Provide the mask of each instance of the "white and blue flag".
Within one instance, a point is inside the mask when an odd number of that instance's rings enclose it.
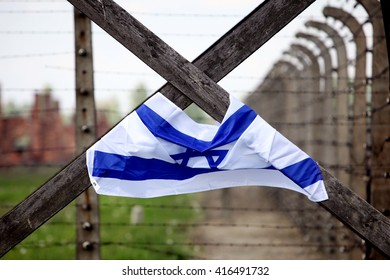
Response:
[[[216,125],[198,124],[172,102],[161,94],[157,93],[122,121],[88,150],[86,154],[88,171],[92,185],[98,194],[133,197],[153,197],[197,192],[229,187],[244,186],[267,186],[285,188],[305,194],[310,200],[318,202],[328,198],[319,167],[311,158],[273,128],[250,108],[231,96],[229,108],[222,122]]]

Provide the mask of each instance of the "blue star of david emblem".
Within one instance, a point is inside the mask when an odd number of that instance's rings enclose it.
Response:
[[[202,152],[187,148],[186,152],[176,154],[170,156],[176,161],[180,161],[181,159],[180,165],[185,166],[187,166],[188,163],[190,158],[199,157],[205,157],[207,160],[210,167],[211,168],[216,168],[223,160],[227,154],[229,150],[210,150]]]

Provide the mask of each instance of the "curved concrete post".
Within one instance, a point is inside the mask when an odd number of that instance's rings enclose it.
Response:
[[[269,82],[272,77],[271,76],[273,68],[264,76],[263,80],[259,83],[259,84],[252,92],[249,96],[246,97],[246,103],[252,107],[257,113],[265,119],[269,121],[270,119],[270,115],[271,111],[267,103],[268,103],[269,99],[268,100],[269,96],[267,96],[267,92],[269,89]]]
[[[351,153],[352,168],[354,169],[355,165],[362,166],[366,165],[366,152],[362,140],[367,138],[366,123],[364,116],[367,109],[366,84],[367,77],[366,75],[367,41],[363,26],[349,13],[341,9],[332,7],[324,7],[323,14],[327,17],[331,17],[343,23],[350,31],[353,35],[355,46],[356,44],[355,65],[355,74],[353,90],[353,106],[352,115],[356,117],[351,119],[352,130]],[[361,197],[366,198],[366,184],[362,173],[358,175],[355,170],[351,179],[351,186]]]
[[[291,49],[283,53],[289,56],[294,57],[303,65],[303,67],[298,76],[298,88],[290,94],[292,99],[294,99],[296,106],[291,103],[287,103],[286,111],[289,115],[288,120],[296,125],[294,128],[294,138],[292,139],[296,145],[309,154],[312,155],[311,143],[312,137],[311,138],[312,116],[310,115],[311,101],[311,95],[313,91],[312,84],[313,77],[309,62],[307,61],[306,56],[299,52],[290,48]]]
[[[280,127],[282,133],[285,133],[286,136],[294,140],[294,136],[293,134],[295,127],[290,126],[288,123],[291,122],[290,117],[292,112],[289,109],[296,100],[295,92],[297,91],[298,82],[296,82],[299,75],[299,71],[297,67],[292,63],[284,60],[279,60],[275,65],[281,86],[278,100],[274,107],[276,109],[273,118],[281,122],[282,124]],[[282,111],[282,114],[276,113]],[[280,107],[276,107],[278,104]]]
[[[316,56],[307,48],[306,47],[299,44],[292,44],[290,48],[294,51],[300,52],[306,56],[310,61],[310,66],[312,74],[313,80],[311,80],[311,81],[313,88],[313,92],[318,93],[320,92],[320,87],[319,78],[321,74],[320,73],[320,67]]]
[[[291,63],[284,61],[276,62],[260,84],[251,95],[246,98],[245,103],[249,105],[253,109],[264,119],[268,122],[284,135],[288,136],[290,126],[284,125],[286,121],[286,110],[287,100],[290,95],[285,93],[295,90],[289,88],[293,85],[289,82],[296,79],[288,77],[291,75],[296,75],[296,69]],[[229,188],[225,188],[220,191],[223,208],[230,208],[233,202],[233,191]],[[229,212],[223,211],[222,217],[225,222],[231,222]]]
[[[368,188],[367,195],[367,199],[375,208],[390,217],[390,201],[389,176],[390,172],[389,168],[390,164],[390,144],[386,142],[390,135],[390,112],[389,108],[381,110],[374,110],[385,106],[389,97],[389,67],[388,56],[385,33],[383,18],[380,2],[376,0],[357,0],[363,7],[366,11],[373,26],[373,48],[372,53],[373,57],[372,74],[372,94],[371,105],[373,109],[372,116],[372,126],[371,151],[372,155],[371,164],[371,173],[368,179],[372,186]],[[379,254],[370,251],[369,245],[365,257],[374,258],[378,258]]]
[[[290,97],[288,95],[286,98],[285,91],[295,91],[295,77],[299,71],[292,63],[285,61],[278,61],[273,66],[260,84],[251,95],[246,98],[246,103],[250,105],[257,113],[279,130],[286,130],[287,126],[280,126],[278,119],[282,120],[281,115],[284,114],[284,108],[280,104],[278,97],[282,95],[285,99]],[[281,76],[281,72],[285,72],[288,77],[288,81],[283,80]],[[282,67],[287,70],[282,71]],[[284,90],[286,83],[287,87]]]
[[[349,140],[349,130],[345,123],[348,122],[348,110],[349,106],[348,97],[349,88],[348,83],[349,80],[348,75],[348,61],[346,48],[342,38],[335,29],[324,23],[316,21],[307,21],[304,26],[315,28],[324,32],[331,38],[336,48],[337,56],[337,63],[338,75],[336,97],[337,117],[337,128],[336,141],[339,143],[337,151],[337,163],[340,167],[337,173],[341,182],[350,185],[350,173],[345,169],[350,167],[350,161],[349,159],[350,155],[348,142]]]
[[[287,100],[290,95],[285,93],[294,90],[289,88],[294,84],[289,82],[296,80],[293,78],[289,78],[290,75],[296,75],[297,71],[296,67],[291,63],[284,61],[279,61],[273,65],[261,82],[256,88],[251,95],[246,98],[245,103],[249,105],[254,110],[265,120],[273,126],[284,135],[289,136],[290,128],[288,125],[284,125],[285,121],[285,108]],[[221,191],[222,202],[224,207],[231,207],[232,195],[232,189],[226,188]],[[229,213],[222,213],[225,221],[229,223]],[[278,197],[277,192],[274,197]]]
[[[296,34],[296,38],[301,38],[313,42],[320,51],[320,55],[323,59],[324,65],[323,77],[324,81],[324,92],[322,95],[325,101],[322,103],[323,109],[321,112],[323,115],[318,116],[323,125],[318,125],[319,129],[323,131],[322,135],[326,136],[328,138],[325,140],[336,141],[333,137],[335,134],[334,128],[330,124],[331,120],[331,116],[333,116],[335,110],[333,102],[333,96],[332,73],[333,69],[331,56],[329,50],[323,42],[317,37],[313,35],[306,33],[300,32]],[[337,158],[336,153],[337,151],[335,145],[323,145],[324,153],[324,158],[322,163],[335,173],[337,170],[333,167],[337,164],[336,160]]]
[[[308,119],[313,123],[309,127],[310,148],[308,152],[310,152],[312,157],[316,160],[323,160],[323,149],[319,145],[320,142],[321,144],[322,136],[321,130],[316,122],[316,118],[318,118],[318,114],[323,115],[323,107],[319,99],[320,95],[320,67],[316,56],[307,48],[299,44],[291,44],[291,50],[301,53],[309,59],[310,63],[310,71],[309,80],[311,87],[312,93],[304,96],[307,101],[309,106],[307,106],[308,114]]]
[[[288,87],[290,80],[285,74],[288,73],[288,69],[294,67],[292,63],[285,61],[281,60],[274,64],[271,78],[269,81],[269,91],[270,101],[269,108],[273,111],[270,115],[271,119],[274,124],[275,128],[285,134],[290,128],[285,124],[286,114],[286,99],[291,94],[285,93],[290,90]]]

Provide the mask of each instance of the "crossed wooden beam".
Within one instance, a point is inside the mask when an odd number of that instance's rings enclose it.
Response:
[[[221,121],[229,105],[229,94],[216,83],[253,53],[315,0],[269,0],[264,2],[191,63],[160,39],[122,8],[111,0],[67,0],[169,82],[159,90],[181,108],[185,108],[193,101],[215,119]],[[82,154],[0,219],[0,257],[6,253],[76,198],[81,193],[88,188],[90,184],[85,163],[85,153]],[[341,183],[324,169],[322,169],[324,179],[330,199],[320,204],[360,236],[371,243],[386,257],[390,259],[390,220]]]

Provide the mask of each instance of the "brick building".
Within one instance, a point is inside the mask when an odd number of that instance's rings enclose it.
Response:
[[[59,102],[53,99],[50,90],[42,93],[36,93],[34,97],[34,101],[31,109],[26,116],[18,115],[4,116],[0,100],[0,167],[5,167],[21,165],[60,164],[64,164],[71,160],[75,155],[75,127],[74,123],[66,124],[61,116]],[[110,128],[105,114],[98,114],[98,134],[101,135]]]

